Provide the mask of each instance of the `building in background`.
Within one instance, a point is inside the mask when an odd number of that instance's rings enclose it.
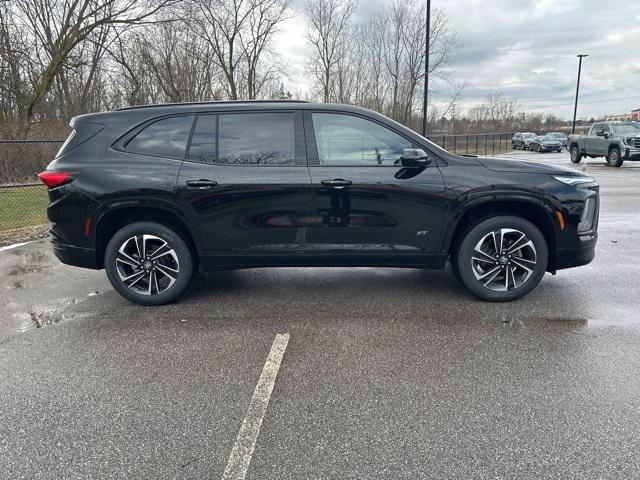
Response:
[[[606,114],[605,117],[605,121],[630,121],[631,119],[631,113],[622,113],[620,114]]]
[[[640,121],[640,108],[631,111],[630,113],[612,114],[605,114],[605,121]]]

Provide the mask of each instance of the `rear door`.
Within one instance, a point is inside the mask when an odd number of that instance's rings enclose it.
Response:
[[[404,168],[401,159],[403,149],[414,147],[412,141],[390,127],[362,115],[322,111],[305,111],[305,129],[310,172],[313,184],[315,212],[313,228],[307,230],[307,242],[315,249],[317,264],[374,263],[428,263],[431,256],[438,251],[443,218],[444,200],[444,183],[434,157],[427,168]]]
[[[312,187],[306,160],[301,111],[266,110],[198,114],[191,136],[188,152],[179,175],[177,193],[179,203],[199,228],[210,262],[217,265],[233,264],[251,265],[255,264],[308,263],[313,258],[305,246],[306,233],[312,214]]]

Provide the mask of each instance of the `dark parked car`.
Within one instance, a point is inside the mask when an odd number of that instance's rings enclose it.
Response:
[[[551,136],[561,142],[563,148],[567,148],[568,146],[568,137],[565,133],[561,132],[551,132],[546,134]]]
[[[529,142],[529,151],[544,152],[553,152],[551,151],[561,152],[562,148],[563,148],[562,144],[558,139],[551,135],[548,134],[543,136],[537,136]]]
[[[209,271],[234,268],[278,266],[367,266],[443,268],[449,259],[462,283],[476,296],[491,301],[510,301],[532,292],[545,273],[589,263],[594,257],[598,219],[598,185],[583,173],[537,163],[453,155],[387,117],[353,106],[280,101],[276,102],[228,102],[148,106],[80,116],[72,120],[73,133],[40,179],[49,187],[49,221],[54,252],[63,263],[96,269],[105,268],[113,287],[128,300],[149,306],[174,300],[186,290],[197,270]]]
[[[512,138],[512,148],[517,149],[521,149],[525,150],[529,148],[529,144],[531,140],[532,140],[536,137],[536,133],[526,132],[521,133],[516,133]]]

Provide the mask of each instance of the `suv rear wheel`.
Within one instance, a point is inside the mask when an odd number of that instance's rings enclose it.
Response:
[[[623,159],[621,158],[620,151],[618,148],[612,148],[609,152],[609,153],[607,157],[607,162],[609,166],[614,167],[620,167],[623,163]]]
[[[168,226],[152,222],[136,222],[122,228],[110,239],[105,252],[105,270],[114,289],[129,301],[142,305],[161,305],[173,301],[186,290],[192,279],[194,268],[193,256],[188,246],[180,235]]]
[[[471,293],[484,300],[501,302],[515,300],[528,294],[538,285],[546,270],[548,258],[548,248],[545,238],[537,227],[523,218],[507,215],[492,217],[477,224],[468,231],[457,249],[453,259],[453,263],[462,282]]]

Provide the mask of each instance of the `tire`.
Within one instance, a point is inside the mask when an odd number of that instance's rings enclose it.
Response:
[[[582,154],[581,154],[577,145],[573,145],[570,149],[570,158],[572,163],[577,164],[581,162],[582,158]]]
[[[148,306],[166,304],[178,298],[190,285],[194,272],[194,256],[184,239],[173,228],[154,222],[137,222],[128,225],[116,232],[107,245],[105,253],[105,269],[109,280],[115,290],[126,299],[134,303]],[[146,262],[138,257],[148,258]],[[124,280],[131,276],[129,281]]]
[[[616,147],[615,147],[610,150],[608,155],[606,158],[608,165],[612,167],[618,167],[622,166],[623,162],[623,160],[620,154],[620,149]]]
[[[548,247],[544,236],[536,226],[527,220],[516,216],[506,215],[491,217],[479,222],[467,231],[453,256],[453,265],[463,285],[473,294],[483,300],[497,302],[507,302],[522,298],[536,288],[546,271],[548,259]],[[517,248],[511,252],[512,258],[507,254],[495,255],[495,247],[502,233],[503,245],[507,244],[506,253],[512,245]],[[510,268],[512,275],[507,276]]]

